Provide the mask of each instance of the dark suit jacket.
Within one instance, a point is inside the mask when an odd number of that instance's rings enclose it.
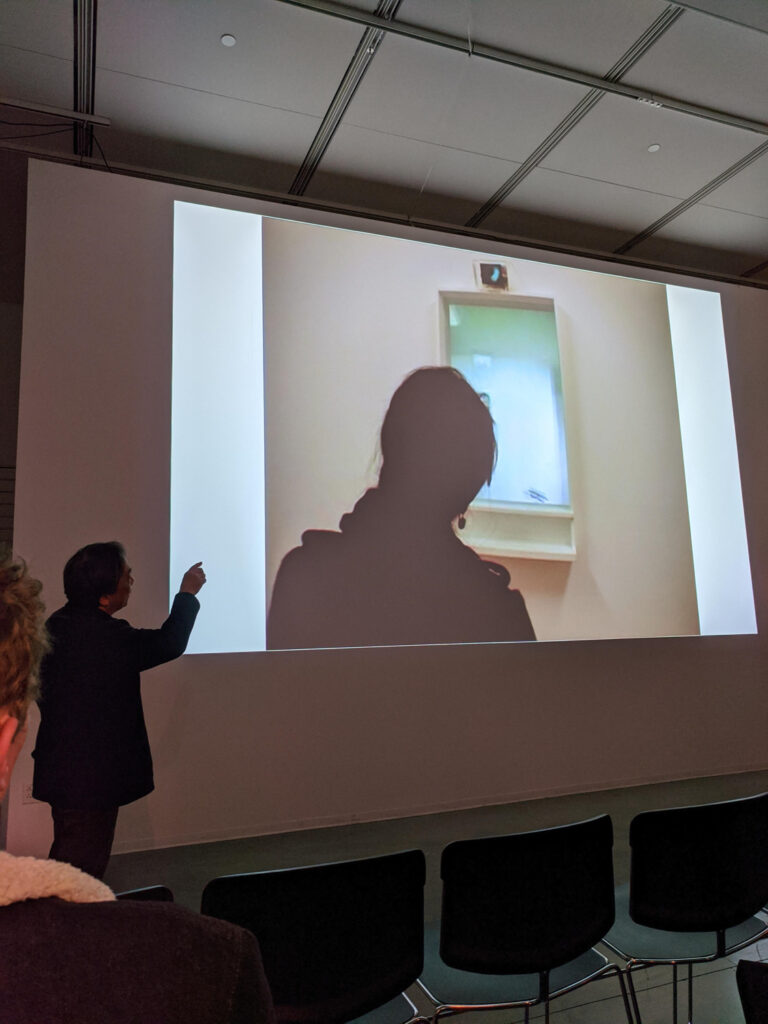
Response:
[[[0,908],[0,1018],[4,1024],[274,1024],[274,1014],[257,943],[252,934],[226,922],[202,916],[172,904],[141,902],[70,903],[56,898],[27,900]]]
[[[159,629],[136,629],[124,620],[114,618],[97,608],[78,608],[68,604],[54,613],[47,622],[53,646],[41,668],[40,727],[36,742],[33,797],[63,808],[83,810],[105,808],[126,804],[146,795],[154,788],[152,764],[140,693],[140,672],[178,657],[184,652],[200,605],[196,597],[182,592],[175,597],[169,617]]]

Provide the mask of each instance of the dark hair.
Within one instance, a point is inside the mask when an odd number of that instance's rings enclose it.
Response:
[[[459,371],[449,366],[419,368],[407,377],[393,395],[382,426],[380,443],[382,458],[379,486],[405,492],[417,489],[451,518],[463,512],[485,482],[489,482],[495,465],[497,451],[493,421],[486,404]]]
[[[89,544],[77,551],[66,563],[63,574],[64,590],[69,603],[81,607],[98,607],[100,597],[113,594],[116,590],[126,562],[125,550],[118,541]]]

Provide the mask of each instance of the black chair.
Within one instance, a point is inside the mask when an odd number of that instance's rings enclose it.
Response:
[[[354,1020],[371,1024],[402,1024],[406,1021],[423,1021],[403,991],[416,981],[423,964],[423,895],[426,863],[422,851],[414,850],[384,856],[315,866],[218,877],[207,884],[202,897],[202,912],[248,928],[257,936],[279,1024],[345,1024]]]
[[[752,797],[704,805],[640,813],[630,824],[631,865],[629,886],[621,886],[616,892],[616,922],[604,942],[628,963],[626,972],[637,1023],[642,1024],[632,972],[661,964],[672,966],[673,1023],[677,1023],[677,965],[687,965],[688,1021],[693,1021],[693,965],[726,957],[768,935],[767,923],[754,916],[768,900],[768,793]]]
[[[544,1003],[545,1021],[549,1021],[550,1000],[609,973],[618,979],[629,1024],[632,1019],[621,969],[592,948],[608,931],[614,920],[613,864],[612,859],[613,833],[610,817],[605,815],[580,823],[526,833],[456,842],[444,849],[441,864],[443,890],[440,929],[428,930],[424,969],[419,983],[436,1008],[432,1020],[463,1011],[525,1008],[525,1022],[529,1020],[530,1007]]]
[[[768,1024],[768,963],[744,960],[740,960],[737,966],[736,975],[738,989],[746,1024]]]
[[[168,902],[173,902],[174,898],[172,890],[166,886],[162,885],[155,885],[151,886],[116,893],[116,899],[121,900],[157,901]]]

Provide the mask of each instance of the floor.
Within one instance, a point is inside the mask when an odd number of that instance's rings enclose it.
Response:
[[[427,883],[425,893],[425,915],[427,922],[438,920],[440,899],[439,858],[443,846],[456,839],[534,829],[576,821],[602,813],[611,814],[615,833],[614,868],[617,883],[629,879],[628,825],[632,817],[641,810],[685,805],[754,794],[768,790],[768,771],[627,788],[393,820],[116,855],[111,860],[105,880],[117,891],[162,883],[172,888],[177,903],[198,911],[201,893],[207,881],[219,875],[311,864],[373,855],[420,847],[427,857]],[[768,939],[726,961],[697,968],[694,990],[695,1024],[744,1024],[735,982],[735,965],[740,957],[768,960]],[[626,1020],[615,979],[605,979],[552,1002],[551,1020],[563,1024],[608,1024]],[[658,968],[635,975],[643,1024],[665,1024],[672,1021],[671,968]],[[471,1024],[481,1019],[513,1024],[523,1020],[522,1012],[501,1011],[491,1014],[463,1014],[461,1019]],[[430,1007],[417,988],[410,993],[422,1013]],[[683,1023],[685,986],[681,984],[679,1021]],[[532,1020],[540,1019],[542,1013],[532,1013]]]

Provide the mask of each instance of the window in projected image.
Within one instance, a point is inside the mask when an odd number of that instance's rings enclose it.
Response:
[[[473,543],[485,552],[570,561],[574,556],[561,370],[554,304],[549,298],[471,293],[442,293],[445,357],[486,399],[495,423],[498,452],[496,467],[490,485],[485,485],[472,505],[471,524]]]
[[[448,303],[450,361],[487,400],[496,428],[498,459],[491,484],[484,487],[478,496],[478,501],[568,506],[569,495],[560,361],[553,303],[547,299],[500,300],[495,296],[492,305]]]

